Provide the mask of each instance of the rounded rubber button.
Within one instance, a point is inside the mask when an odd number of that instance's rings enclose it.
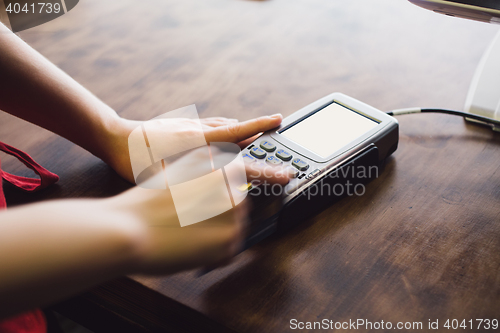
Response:
[[[276,157],[271,155],[267,157],[266,162],[267,162],[272,165],[277,166],[282,164],[282,161]]]
[[[245,154],[242,154],[243,161],[246,163],[252,163],[256,161],[256,159],[254,157],[247,153],[243,153]]]
[[[268,141],[264,141],[260,142],[260,148],[261,148],[268,152],[273,152],[276,148],[276,146],[272,143]]]
[[[288,161],[292,159],[294,157],[290,153],[282,149],[280,149],[276,152],[276,156],[285,161]]]
[[[304,161],[300,159],[297,158],[292,161],[292,165],[301,171],[304,171],[308,169],[309,167],[309,165]]]
[[[255,147],[250,150],[251,155],[259,159],[264,159],[266,156],[267,155],[265,151],[257,147]]]

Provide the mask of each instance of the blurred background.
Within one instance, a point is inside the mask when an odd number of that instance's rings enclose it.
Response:
[[[22,38],[125,116],[136,116],[138,108],[145,119],[176,108],[194,103],[207,115],[242,116],[246,118],[277,112],[288,114],[316,99],[334,91],[341,91],[384,110],[410,106],[428,106],[461,109],[476,64],[498,27],[486,24],[438,15],[415,6],[405,0],[350,1],[312,0],[280,0],[258,1],[232,0],[147,0],[139,2],[130,0],[112,1],[82,0],[74,10],[53,21],[21,33]],[[462,79],[449,81],[451,71]]]

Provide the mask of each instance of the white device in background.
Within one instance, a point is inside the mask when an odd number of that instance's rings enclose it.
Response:
[[[437,13],[481,21],[491,23],[500,24],[500,0],[408,0],[418,6],[434,11]]]
[[[465,111],[494,119],[500,120],[500,30],[483,56],[477,68],[470,86],[465,106]]]
[[[390,113],[394,115],[419,112],[433,112],[453,114],[464,116],[466,120],[484,124],[491,126],[493,130],[500,131],[500,126],[498,121],[500,120],[500,32],[499,32],[483,56],[477,68],[470,86],[465,105],[465,112],[447,110],[425,109],[408,109],[396,110]],[[486,22],[500,24],[500,0],[408,0],[412,3],[438,13]],[[467,114],[474,115],[473,117],[468,117]]]

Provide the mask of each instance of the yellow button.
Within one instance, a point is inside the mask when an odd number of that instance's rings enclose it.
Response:
[[[244,184],[238,187],[238,189],[239,191],[244,192],[250,190],[252,188],[252,184],[250,183],[246,183],[248,184]]]

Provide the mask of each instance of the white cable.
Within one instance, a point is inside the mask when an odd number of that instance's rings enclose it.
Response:
[[[395,115],[401,115],[408,114],[419,113],[421,112],[421,108],[402,108],[404,109],[399,109],[391,111],[392,114]]]

